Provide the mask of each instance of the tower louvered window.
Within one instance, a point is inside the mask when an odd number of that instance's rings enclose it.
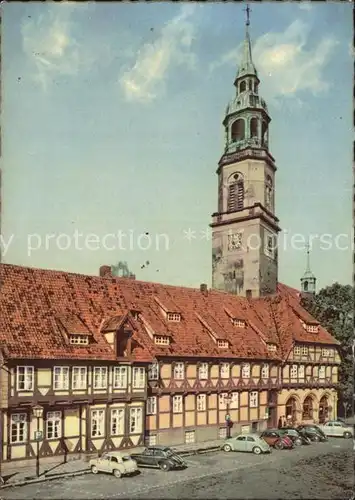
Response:
[[[239,181],[234,183],[229,186],[228,207],[228,211],[240,210],[243,209],[244,205],[244,185],[243,181]]]

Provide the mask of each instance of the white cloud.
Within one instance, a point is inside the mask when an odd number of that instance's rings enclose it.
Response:
[[[301,1],[299,4],[299,8],[302,10],[310,11],[313,7],[311,3],[306,1]]]
[[[196,8],[196,4],[184,4],[180,9],[179,14],[169,21],[162,29],[160,35],[154,42],[144,44],[137,54],[133,66],[122,74],[119,80],[127,100],[134,100],[147,102],[157,98],[158,90],[163,88],[169,71],[173,65],[186,65],[191,68],[195,63],[195,54],[191,51],[191,47],[194,37],[194,26],[190,19]]]
[[[32,16],[25,19],[21,27],[22,35],[23,49],[34,69],[33,78],[46,90],[51,81],[60,75],[65,76],[72,76],[77,74],[82,67],[92,64],[93,60],[93,56],[79,44],[74,35],[74,30],[75,24],[73,18],[74,13],[86,11],[91,7],[91,3],[81,4],[73,2],[65,2],[58,4],[50,4],[45,13],[37,17]]]
[[[338,42],[329,34],[313,46],[307,47],[309,37],[310,27],[300,20],[296,20],[288,26],[284,32],[276,33],[268,33],[258,38],[253,47],[253,59],[257,68],[262,85],[262,93],[267,99],[272,100],[282,97],[291,97],[300,104],[299,92],[308,91],[315,95],[325,91],[329,88],[329,83],[324,80],[324,69],[331,57],[334,49]],[[241,47],[238,47],[238,57],[234,60],[235,49],[224,56],[218,64],[231,61],[237,66],[241,53]]]

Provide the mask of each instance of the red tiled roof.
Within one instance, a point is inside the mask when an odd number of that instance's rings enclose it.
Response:
[[[206,294],[196,289],[145,282],[122,278],[88,276],[49,270],[34,269],[4,264],[0,264],[0,274],[2,286],[0,296],[0,344],[5,343],[9,356],[14,358],[83,359],[114,360],[115,355],[102,332],[120,327],[128,316],[133,330],[133,359],[150,362],[154,357],[163,356],[234,358],[254,358],[263,359],[284,357],[294,341],[336,344],[336,342],[321,326],[317,334],[308,333],[303,327],[295,310],[305,313],[299,304],[299,299],[293,291],[284,285],[280,285],[278,294],[266,298],[249,300],[222,292],[211,290]],[[84,346],[69,345],[58,324],[58,319],[64,315],[67,319],[66,328],[79,328],[79,323],[92,337],[92,343]],[[133,310],[137,310],[156,335],[166,335],[170,337],[170,346],[155,345],[142,321],[133,319],[128,312]],[[169,309],[174,305],[172,312],[181,312],[182,318],[180,322],[168,322],[155,298]],[[208,330],[214,331],[218,338],[229,341],[230,349],[219,349]],[[245,328],[235,327],[225,311],[226,307],[237,318],[246,322]],[[280,347],[276,353],[269,353],[265,342],[274,342]],[[198,316],[204,320],[208,328],[201,322]]]

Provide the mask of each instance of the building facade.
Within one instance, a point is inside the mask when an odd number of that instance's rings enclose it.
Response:
[[[274,296],[251,300],[215,290],[183,288],[110,276],[107,271],[96,277],[1,264],[0,371],[1,461],[34,459],[39,435],[39,457],[73,456],[101,452],[108,449],[129,448],[147,443],[174,444],[222,438],[227,434],[226,416],[233,422],[233,433],[274,427],[281,415],[290,415],[295,422],[323,420],[335,416],[337,398],[338,344],[300,305],[298,292],[280,283]],[[38,420],[33,410],[39,404],[43,415]]]

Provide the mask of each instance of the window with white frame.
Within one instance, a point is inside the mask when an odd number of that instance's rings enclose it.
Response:
[[[185,443],[188,444],[195,443],[195,431],[193,430],[189,431],[185,431]]]
[[[170,337],[161,335],[156,335],[155,334],[154,339],[155,344],[160,345],[169,345],[170,343]]]
[[[206,409],[206,395],[204,394],[198,394],[197,397],[197,410],[200,411],[205,411]]]
[[[221,378],[224,379],[228,379],[230,376],[230,367],[229,363],[222,363],[221,366],[220,370]]]
[[[218,348],[222,348],[225,349],[229,347],[229,341],[225,340],[218,339],[217,342],[217,344]]]
[[[94,367],[94,381],[93,385],[94,389],[106,389],[107,387],[107,367]]]
[[[301,354],[301,350],[300,346],[295,346],[293,350],[294,355],[299,355]]]
[[[94,437],[99,437],[104,435],[105,429],[105,411],[102,409],[98,410],[92,410],[91,413],[91,436]]]
[[[167,320],[169,321],[176,322],[180,322],[181,318],[181,317],[180,313],[167,313]]]
[[[202,363],[199,365],[198,372],[198,376],[200,380],[207,380],[208,378],[208,363]]]
[[[46,435],[47,439],[56,439],[61,438],[62,428],[62,412],[60,411],[55,411],[51,412],[47,412],[46,417]]]
[[[233,325],[239,328],[245,328],[246,324],[244,320],[236,319],[237,318],[232,318],[232,321]]]
[[[305,369],[304,365],[299,365],[298,370],[298,374],[299,380],[304,380],[305,374]]]
[[[176,395],[174,396],[173,397],[173,413],[182,413],[183,409],[183,397],[180,395]]]
[[[130,434],[141,433],[142,431],[142,426],[143,422],[142,419],[143,417],[142,408],[131,408],[130,411],[130,419],[129,428]]]
[[[57,367],[59,366],[53,368],[53,389],[56,390],[68,390],[69,388],[69,367]]]
[[[145,389],[145,368],[143,367],[134,367],[133,370],[133,388]]]
[[[331,357],[333,354],[333,350],[328,348],[322,348],[322,356],[325,357]]]
[[[221,439],[225,439],[227,436],[227,428],[225,427],[220,427],[219,430],[219,438]]]
[[[258,392],[256,391],[251,391],[249,395],[249,404],[250,408],[254,408],[258,407]]]
[[[309,332],[313,333],[317,333],[319,329],[319,327],[320,326],[316,325],[307,324],[306,326],[306,330]]]
[[[74,366],[72,370],[72,389],[75,390],[85,390],[87,386],[87,368],[85,367],[76,367]]]
[[[269,365],[267,364],[263,364],[261,370],[261,378],[264,379],[268,379],[269,377]]]
[[[11,414],[11,443],[23,443],[27,441],[27,417],[26,413]]]
[[[148,366],[148,380],[158,380],[159,378],[159,364],[157,363],[153,363]]]
[[[270,352],[275,352],[277,349],[277,345],[272,343],[268,343],[267,346],[267,350]]]
[[[290,369],[290,378],[293,379],[297,378],[298,374],[298,366],[296,365],[292,365]]]
[[[239,403],[239,393],[237,392],[233,392],[232,394],[231,392],[230,407],[232,409],[238,409]]]
[[[73,334],[69,336],[69,340],[70,344],[77,345],[88,345],[89,343],[89,339],[88,335],[77,335]]]
[[[243,363],[242,366],[242,378],[250,378],[250,364],[248,363]]]
[[[301,351],[302,355],[308,355],[308,346],[302,346]]]
[[[110,424],[111,436],[124,435],[124,419],[125,413],[123,408],[119,408],[117,409],[111,409],[111,420]]]
[[[17,391],[32,391],[34,388],[34,367],[32,366],[19,366],[18,365],[16,374],[17,376]]]
[[[219,409],[226,409],[227,405],[228,395],[227,393],[222,393],[220,394],[219,395]]]
[[[321,366],[319,367],[319,371],[318,375],[319,379],[325,379],[325,366]]]
[[[114,389],[126,389],[127,387],[128,379],[127,375],[128,371],[128,367],[126,366],[116,366],[114,368],[113,381],[113,385]]]
[[[176,363],[175,363],[174,367],[173,374],[174,379],[176,379],[180,380],[184,379],[184,363],[180,362]]]
[[[147,398],[147,414],[150,415],[154,415],[156,414],[157,406],[157,400],[156,396],[152,396]]]

